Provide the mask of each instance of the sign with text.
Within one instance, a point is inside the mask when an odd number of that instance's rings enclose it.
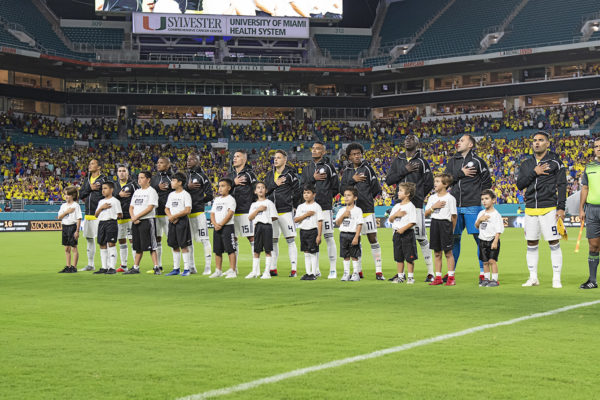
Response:
[[[283,38],[309,38],[309,18],[278,17],[223,16],[215,15],[187,15],[132,13],[133,33],[140,34],[189,36],[219,36],[242,37]]]

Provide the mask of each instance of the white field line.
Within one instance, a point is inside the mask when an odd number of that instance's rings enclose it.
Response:
[[[437,336],[394,347],[320,364],[291,371],[224,388],[209,391],[180,398],[177,400],[198,400],[222,396],[255,388],[267,384],[275,383],[284,380],[327,369],[339,367],[348,364],[380,357],[386,355],[396,353],[431,344],[447,340],[498,327],[512,325],[521,322],[538,318],[550,316],[576,309],[600,304],[600,300],[586,302],[568,306],[544,312],[532,314],[508,320],[490,324],[486,324],[447,334]]]

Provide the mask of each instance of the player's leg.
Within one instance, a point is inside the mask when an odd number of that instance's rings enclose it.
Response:
[[[296,230],[292,212],[286,212],[288,213],[281,214],[277,220],[277,224],[281,233],[286,240],[288,246],[288,250],[291,272],[289,277],[296,276],[297,266],[298,251],[295,239],[296,235]]]
[[[416,239],[420,245],[423,257],[427,270],[427,274],[425,282],[432,282],[434,274],[432,254],[429,241],[427,239],[427,232],[425,222],[425,218],[424,214],[423,209],[416,209],[417,213],[416,218],[417,222],[414,228],[415,234]]]
[[[374,260],[376,273],[376,280],[385,280],[382,273],[382,253],[380,245],[377,239],[377,231],[370,233],[366,234],[371,247],[371,252]]]
[[[583,283],[580,287],[582,289],[593,289],[598,287],[597,282],[597,271],[600,259],[600,236],[595,237],[588,237],[589,249],[588,260],[589,276],[587,281]],[[599,234],[596,230],[600,225],[600,224],[588,224],[586,229],[587,229],[586,235],[590,236]],[[586,214],[586,225],[588,218]],[[588,212],[590,211],[586,210]]]
[[[552,284],[553,288],[562,288],[561,280],[561,276],[563,260],[562,251],[560,245],[560,234],[558,233],[556,211],[555,209],[543,215],[538,217],[542,234],[544,238],[548,242],[550,249],[551,261],[553,273],[553,277]]]
[[[330,268],[329,271],[328,279],[337,279],[337,251],[336,244],[334,236],[334,227],[332,211],[330,210],[325,210],[321,213],[323,220],[323,228],[322,232],[324,240],[327,246],[327,250]]]
[[[527,249],[526,260],[529,273],[529,278],[522,286],[526,287],[539,285],[538,275],[539,247],[539,240],[541,233],[540,224],[539,226],[538,216],[524,215],[524,228],[525,238],[527,242]]]
[[[277,276],[278,274],[277,270],[277,266],[279,251],[279,242],[280,230],[278,220],[274,220],[272,224],[272,237],[273,245],[272,258],[270,268],[270,272],[271,276]]]
[[[98,220],[94,219],[85,219],[83,223],[83,235],[86,239],[87,247],[86,245],[87,257],[87,265],[79,271],[93,271],[95,268],[94,264],[95,262],[96,242],[95,239],[97,237],[98,229]]]
[[[128,253],[127,238],[130,238],[131,224],[130,220],[118,220],[118,237],[119,251],[120,267],[116,272],[123,272],[127,270],[128,260]]]
[[[452,248],[455,263],[457,263],[460,256],[461,244],[461,238],[462,232],[465,228],[465,215],[461,208],[459,209],[457,215],[457,220],[454,232],[453,233],[453,250]]]
[[[208,228],[207,221],[205,213],[201,213],[198,217],[195,218],[198,224],[198,235],[204,249],[204,255],[205,259],[203,275],[211,275],[212,253],[212,249],[208,234]]]

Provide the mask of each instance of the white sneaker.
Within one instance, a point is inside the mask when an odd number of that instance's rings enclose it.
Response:
[[[229,268],[231,269],[226,270],[223,274],[226,276],[231,275],[229,274],[235,273],[235,270],[233,268]]]
[[[225,275],[225,279],[232,279],[237,278],[237,272],[233,270],[231,271],[233,272],[229,272],[231,273]]]
[[[211,267],[209,266],[210,267],[205,267],[203,274],[204,275],[211,275]]]
[[[246,279],[253,279],[259,277],[253,272],[249,273],[245,278]]]
[[[344,273],[341,279],[341,281],[348,281],[350,280],[350,276],[349,273]]]
[[[261,279],[271,279],[271,275],[269,270],[266,270],[262,275],[260,278]]]
[[[96,269],[92,266],[86,266],[84,267],[79,269],[80,272],[85,271],[93,271]]]
[[[197,270],[196,267],[191,267],[189,268],[190,274],[197,274]]]
[[[524,287],[539,286],[539,282],[537,278],[530,278],[521,286]]]
[[[350,279],[348,280],[351,281],[356,282],[361,280],[361,279],[358,273],[353,273]]]
[[[552,286],[554,288],[562,288],[562,285],[560,279],[553,279]]]
[[[410,285],[414,284],[415,281],[414,278],[408,278],[406,282],[406,284],[410,284]]]
[[[214,273],[209,276],[209,278],[216,278],[221,277],[223,276],[223,272],[222,271],[217,269]]]
[[[337,278],[337,274],[336,270],[330,270],[328,277],[328,279],[335,279]]]

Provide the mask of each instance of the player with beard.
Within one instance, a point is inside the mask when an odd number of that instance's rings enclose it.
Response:
[[[158,246],[156,250],[158,261],[159,270],[162,271],[162,246],[161,242],[162,236],[167,236],[168,224],[168,219],[165,212],[165,205],[169,195],[173,190],[171,186],[171,180],[172,176],[170,160],[165,156],[159,158],[156,165],[157,173],[151,179],[151,187],[157,192],[159,197],[158,206],[155,211],[156,215],[156,238]],[[148,273],[155,273],[155,270],[149,270]]]

